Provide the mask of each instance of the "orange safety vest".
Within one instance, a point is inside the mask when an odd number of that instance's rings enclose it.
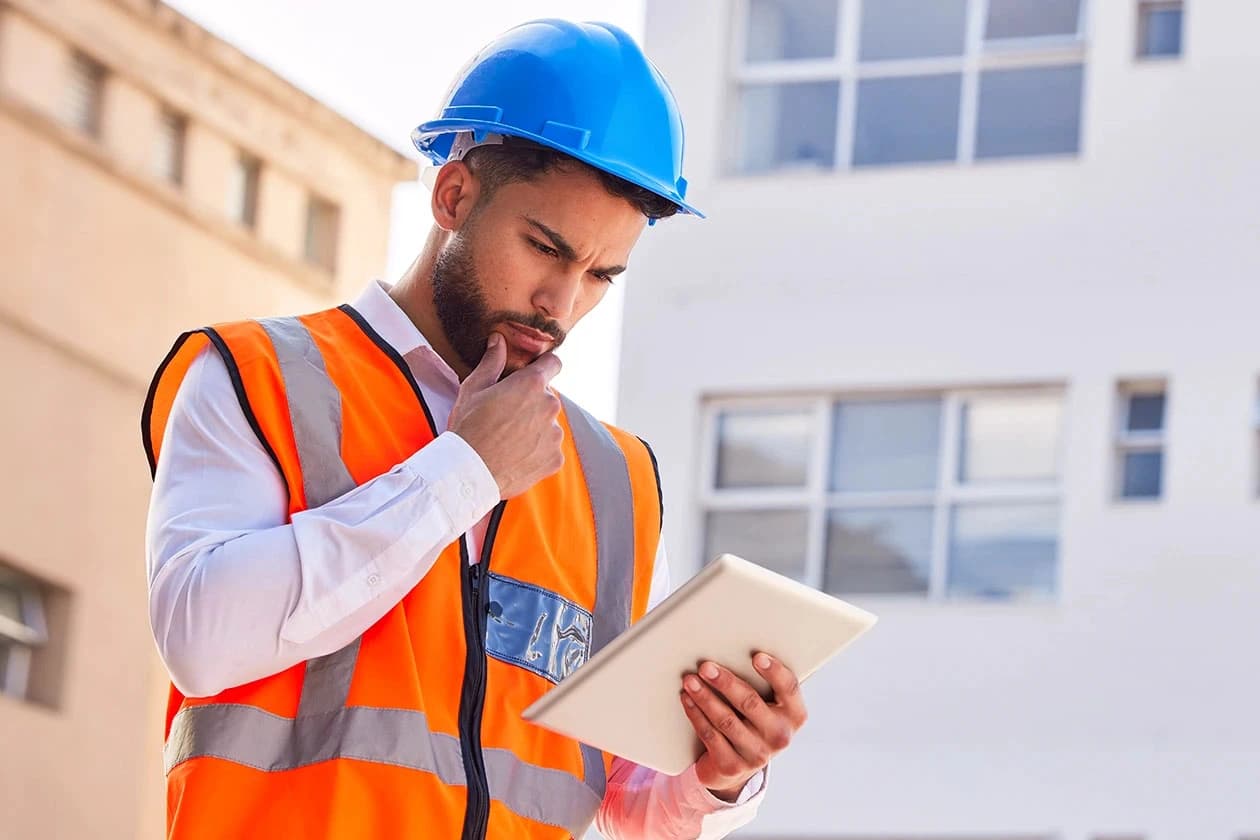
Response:
[[[520,712],[644,614],[660,532],[661,508],[655,461],[645,442],[599,422],[565,398],[563,415],[565,466],[524,494],[494,508],[480,562],[470,565],[465,540],[448,545],[423,579],[383,617],[346,648],[208,698],[190,698],[171,688],[166,724],[165,761],[169,838],[385,838],[580,837],[596,817],[612,756],[521,720]],[[219,325],[181,335],[155,375],[144,409],[143,437],[154,470],[174,397],[191,361],[211,344],[225,362],[245,416],[287,483],[290,515],[321,505],[392,468],[435,438],[432,420],[409,366],[349,305],[307,316]]]

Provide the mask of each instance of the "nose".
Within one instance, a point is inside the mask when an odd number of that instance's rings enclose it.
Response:
[[[583,286],[581,269],[552,272],[536,289],[531,302],[536,309],[547,317],[563,324],[570,323],[577,308]]]

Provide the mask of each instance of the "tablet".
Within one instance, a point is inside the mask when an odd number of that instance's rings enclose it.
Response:
[[[766,651],[792,669],[802,682],[873,625],[877,618],[869,612],[728,553],[720,556],[614,641],[524,711],[525,720],[669,775],[682,774],[704,751],[678,699],[684,673],[695,672],[701,662],[709,659],[724,665],[770,698],[770,686],[752,668],[752,654]]]

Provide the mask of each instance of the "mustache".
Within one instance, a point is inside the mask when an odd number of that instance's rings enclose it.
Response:
[[[552,338],[557,346],[563,342],[568,334],[561,328],[558,323],[537,313],[525,314],[507,311],[501,311],[492,314],[488,320],[492,323],[507,322],[516,324],[545,333]]]

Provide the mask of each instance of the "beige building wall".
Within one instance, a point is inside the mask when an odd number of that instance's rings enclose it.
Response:
[[[392,187],[416,176],[413,163],[174,11],[149,0],[0,0],[0,290],[0,565],[39,583],[48,623],[48,643],[35,648],[25,696],[0,696],[0,838],[155,838],[163,826],[161,749],[166,683],[148,627],[143,541],[150,482],[139,434],[139,415],[149,378],[179,332],[214,321],[315,310],[344,300],[384,267]],[[88,56],[104,68],[99,133],[91,137],[64,121],[74,55]],[[308,196],[315,194],[337,206],[336,261],[331,272],[305,259]],[[230,189],[241,153],[261,161],[256,224],[250,229],[229,216]],[[183,116],[186,125],[180,183],[164,180],[155,169],[163,109]]]

